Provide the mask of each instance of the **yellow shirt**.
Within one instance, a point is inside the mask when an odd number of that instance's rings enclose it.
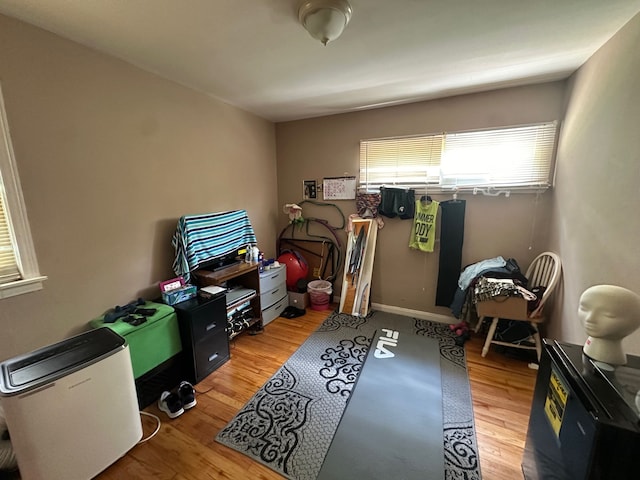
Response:
[[[435,201],[424,203],[420,200],[416,200],[414,219],[412,226],[411,234],[409,243],[409,247],[426,252],[433,252],[435,239],[435,228],[439,202]]]

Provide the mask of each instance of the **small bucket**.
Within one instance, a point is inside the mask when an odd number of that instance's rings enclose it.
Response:
[[[313,310],[325,310],[329,308],[330,296],[332,292],[332,285],[330,282],[323,280],[315,280],[308,283],[307,288],[310,300],[310,305]]]

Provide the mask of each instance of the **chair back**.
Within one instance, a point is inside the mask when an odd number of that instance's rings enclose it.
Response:
[[[530,314],[531,318],[539,317],[548,298],[551,296],[559,281],[561,273],[561,264],[559,256],[552,252],[543,252],[534,259],[527,270],[526,275],[528,282],[528,288],[530,289],[534,287],[543,286],[545,290],[537,308]]]

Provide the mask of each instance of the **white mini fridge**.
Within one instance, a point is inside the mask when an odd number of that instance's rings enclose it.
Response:
[[[142,429],[129,350],[126,340],[108,328],[98,328],[58,343],[0,363],[0,400],[4,409],[12,446],[16,455],[22,480],[86,480],[95,476],[121,457],[142,438]]]

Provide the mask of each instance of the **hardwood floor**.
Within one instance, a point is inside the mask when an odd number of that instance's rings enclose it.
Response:
[[[231,359],[196,386],[198,405],[172,421],[153,404],[145,410],[160,417],[162,424],[159,432],[147,442],[138,445],[96,478],[103,480],[130,479],[189,480],[212,479],[282,479],[280,475],[243,455],[213,441],[216,434],[322,322],[330,311],[319,312],[308,309],[306,315],[293,319],[278,318],[266,327],[264,333],[254,336],[243,334],[233,340],[231,346]],[[476,336],[466,343],[467,360],[473,399],[476,429],[483,480],[512,480],[522,478],[520,466],[536,372],[528,368],[526,362],[510,359],[492,351],[483,359],[480,355],[483,338]],[[145,437],[155,430],[156,421],[143,415]]]
[[[509,480],[522,479],[521,460],[524,447],[537,370],[529,369],[527,361],[509,358],[496,352],[493,346],[485,358],[480,357],[485,336],[475,335],[465,345],[468,369],[472,393],[476,431],[483,479],[488,480]]]

